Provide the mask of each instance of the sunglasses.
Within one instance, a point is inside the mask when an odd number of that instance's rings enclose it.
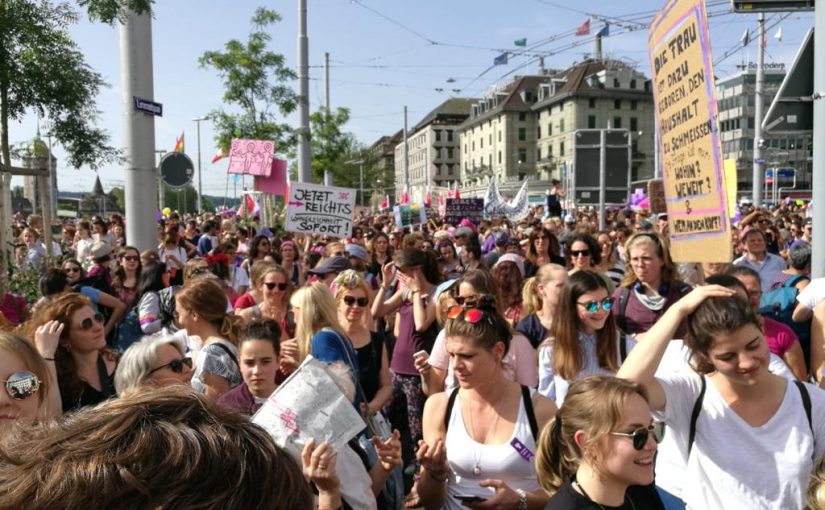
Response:
[[[283,291],[287,289],[288,285],[287,283],[286,283],[264,282],[264,286],[265,285],[267,289],[271,291],[275,289],[276,285],[279,290]]]
[[[150,371],[148,375],[150,375],[155,372],[164,368],[168,367],[175,373],[179,374],[183,372],[185,366],[190,369],[192,368],[193,362],[191,358],[185,357],[186,358],[174,359],[167,363],[155,368]]]
[[[136,262],[140,260],[140,256],[128,255],[123,257],[123,260],[131,262]]]
[[[608,297],[600,302],[595,300],[586,302],[578,302],[578,304],[584,307],[586,311],[590,313],[597,313],[600,307],[605,311],[610,311],[612,308],[614,303],[612,297]]]
[[[0,381],[5,384],[6,391],[10,397],[15,400],[25,400],[37,393],[41,383],[40,379],[33,373],[29,371],[19,371],[14,373],[5,381]]]
[[[646,445],[651,434],[657,444],[660,443],[664,436],[665,432],[665,427],[663,422],[655,422],[648,427],[643,427],[635,430],[631,433],[611,432],[610,435],[628,437],[632,439],[634,449],[638,451],[642,450]]]
[[[99,313],[94,313],[93,317],[84,319],[80,322],[78,329],[82,331],[86,331],[90,329],[94,326],[94,323],[102,324],[104,323],[104,319],[103,315]]]
[[[368,298],[364,297],[359,297],[357,298],[353,296],[343,296],[343,302],[348,306],[352,306],[357,303],[358,307],[366,307],[369,302]]]
[[[458,296],[454,297],[454,299],[459,306],[464,306],[466,303],[471,302],[478,300],[479,296],[477,295],[472,295],[470,296]]]
[[[570,252],[572,258],[576,258],[580,256],[583,257],[589,257],[590,255],[590,251],[588,250],[571,250]]]
[[[447,313],[447,319],[457,319],[463,313],[463,320],[468,323],[472,324],[476,324],[486,317],[489,323],[491,320],[484,311],[477,308],[467,308],[463,306],[452,306]]]
[[[66,267],[65,269],[64,267],[64,272],[69,273],[78,273],[82,270],[78,267]]]

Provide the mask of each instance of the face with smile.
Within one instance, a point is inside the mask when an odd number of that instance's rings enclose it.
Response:
[[[72,284],[76,282],[81,279],[82,270],[80,266],[72,262],[65,262],[62,267],[62,269],[67,278],[68,283]]]
[[[605,311],[603,304],[604,300],[608,298],[608,293],[606,289],[600,288],[599,289],[587,292],[583,294],[577,299],[576,304],[581,330],[585,333],[591,335],[597,331],[602,329],[611,311]],[[594,302],[598,304],[598,308],[595,312],[591,312],[586,309],[587,304]]]
[[[126,270],[135,271],[138,267],[140,263],[140,255],[137,251],[133,250],[126,250],[123,256],[120,260],[120,265]]]
[[[612,254],[613,248],[613,244],[609,234],[603,233],[598,236],[597,241],[600,247],[601,251],[601,256],[603,261],[608,260]]]
[[[39,395],[36,393],[23,400],[14,399],[8,394],[4,381],[0,387],[0,430],[10,426],[16,420],[20,419],[30,421],[36,419],[40,408],[40,402]],[[30,370],[25,364],[22,358],[16,352],[2,352],[0,355],[0,380],[7,381],[11,376],[17,372]]]
[[[280,302],[283,298],[287,284],[285,276],[281,272],[271,271],[265,275],[260,287],[260,290],[266,301],[271,303]]]
[[[262,340],[247,340],[242,343],[240,351],[240,368],[243,379],[252,394],[257,397],[268,398],[276,388],[275,379],[279,365],[278,356],[271,341],[260,339]]]
[[[189,385],[192,377],[193,371],[191,367],[184,363],[180,364],[181,369],[178,373],[170,364],[177,365],[176,360],[182,360],[184,357],[174,344],[169,343],[158,346],[157,353],[158,358],[154,366],[154,370],[147,379],[147,382],[156,387],[164,387],[176,385]]]
[[[620,435],[606,435],[599,444],[604,448],[601,456],[600,471],[605,478],[618,485],[624,486],[633,485],[648,485],[653,482],[653,462],[657,448],[657,444],[651,432],[642,450],[635,450],[632,437]],[[631,434],[636,430],[648,427],[652,424],[651,411],[647,403],[639,394],[634,393],[628,396],[624,404],[621,421],[612,432]]]
[[[363,317],[368,305],[367,297],[364,291],[361,287],[356,287],[343,294],[338,303],[339,316],[352,323],[358,321]]]
[[[759,376],[765,373],[769,365],[770,355],[768,346],[761,331],[755,325],[749,324],[733,332],[725,332],[717,336],[707,354],[707,358],[719,374],[727,378],[731,383],[749,385],[755,383]]]

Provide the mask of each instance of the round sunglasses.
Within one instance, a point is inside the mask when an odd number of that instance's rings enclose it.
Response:
[[[276,286],[279,290],[283,291],[287,289],[289,284],[285,283],[265,282],[264,283],[264,284],[269,291],[275,290]]]
[[[369,302],[368,298],[364,297],[359,297],[357,298],[353,296],[343,296],[343,302],[348,306],[352,306],[356,304],[360,307],[366,307]]]
[[[96,313],[90,318],[83,319],[80,323],[78,327],[81,331],[86,331],[92,328],[95,322],[99,324],[104,324],[104,316],[100,313]]]
[[[586,311],[590,313],[594,313],[598,312],[600,307],[605,311],[610,311],[614,304],[613,298],[611,296],[600,301],[593,300],[585,302],[576,303],[584,307]]]
[[[151,370],[147,375],[150,375],[157,371],[162,369],[168,367],[175,373],[179,374],[183,372],[184,366],[191,369],[193,365],[193,362],[191,358],[186,357],[184,358],[174,359],[167,363],[159,366]]]
[[[614,432],[610,432],[610,435],[626,437],[632,438],[633,446],[635,450],[639,451],[643,449],[646,445],[650,436],[652,435],[654,440],[657,444],[661,442],[665,433],[665,424],[662,422],[654,422],[653,424],[647,427],[642,427],[635,430],[631,433]]]
[[[14,373],[5,381],[0,381],[5,384],[5,389],[11,399],[18,400],[25,400],[37,393],[41,384],[40,379],[33,373],[29,371],[19,371]]]
[[[447,319],[454,320],[452,319],[457,319],[463,315],[464,322],[475,324],[486,318],[489,323],[493,323],[491,319],[485,311],[478,308],[470,308],[459,305],[450,308],[447,313]]]

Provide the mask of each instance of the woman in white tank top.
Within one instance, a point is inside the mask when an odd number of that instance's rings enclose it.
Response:
[[[418,459],[421,466],[417,490],[425,509],[466,509],[464,502],[486,500],[491,506],[516,510],[529,509],[542,509],[549,497],[538,485],[535,469],[536,435],[556,412],[553,402],[504,377],[501,360],[507,352],[512,334],[510,326],[487,299],[481,299],[477,304],[451,308],[446,323],[446,346],[459,388],[450,394],[442,393],[431,396],[425,405],[423,423],[424,440],[419,443]]]

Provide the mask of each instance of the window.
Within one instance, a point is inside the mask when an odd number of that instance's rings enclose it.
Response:
[[[521,148],[523,149],[519,149],[518,153],[519,163],[526,163],[527,159],[527,153],[526,149]]]
[[[618,78],[614,78],[613,83],[614,88],[618,88],[620,87],[620,83]]]
[[[565,119],[561,118],[563,119],[560,119],[559,127],[559,131],[563,133],[565,130]]]
[[[561,141],[559,145],[559,155],[563,157],[565,154],[565,145],[564,141]]]
[[[491,132],[489,135],[489,144],[492,145],[493,143],[493,137]]]
[[[755,125],[755,122],[754,117],[748,117],[747,120],[747,125],[748,129],[754,129]]]
[[[536,159],[537,161],[541,161],[541,147],[539,146],[538,145],[536,155]]]
[[[483,149],[483,137],[481,137],[479,141],[480,141],[480,149]]]
[[[519,128],[518,131],[518,140],[521,141],[526,141],[526,128]]]
[[[633,131],[637,131],[638,129],[638,118],[634,117],[630,117],[630,130]]]
[[[630,88],[632,89],[636,89],[637,83],[635,79],[632,79],[630,82]]]
[[[553,132],[552,127],[552,123],[548,123],[547,130],[547,132],[548,136],[552,136]]]
[[[621,129],[622,127],[622,118],[620,117],[614,117],[613,120],[613,124],[612,128],[615,129]]]
[[[553,147],[551,143],[547,148],[548,150],[548,158],[552,158],[553,154]]]
[[[540,139],[541,137],[541,128],[539,124],[537,127],[537,139]]]
[[[475,141],[472,141],[472,150],[475,150]]]
[[[452,147],[448,147],[450,148],[447,148],[447,157],[448,159],[452,159],[454,156],[453,148]]]
[[[448,142],[452,142],[453,140],[453,136],[454,134],[452,130],[448,130],[447,133],[447,140]]]
[[[491,167],[492,167],[492,154],[488,155],[488,166]]]
[[[588,129],[594,129],[596,128],[597,120],[595,115],[588,115],[587,125]]]
[[[500,129],[498,132],[498,141],[501,142],[501,136],[502,134]]]
[[[520,112],[518,118],[519,121],[526,121],[526,113],[524,112]]]
[[[435,140],[436,142],[440,142],[441,140],[441,130],[434,130],[435,136]]]
[[[502,152],[500,151],[498,151],[498,163],[501,164],[502,162]]]
[[[633,110],[637,110],[638,108],[638,101],[636,100],[631,100],[630,105],[630,109]]]
[[[464,153],[466,156],[467,152],[468,152],[466,143],[465,142],[463,149],[464,147]]]
[[[596,100],[595,98],[591,98],[588,100],[588,104],[589,108],[595,108],[596,106]]]
[[[621,109],[622,102],[621,99],[616,99],[614,102],[614,109],[619,110]]]

